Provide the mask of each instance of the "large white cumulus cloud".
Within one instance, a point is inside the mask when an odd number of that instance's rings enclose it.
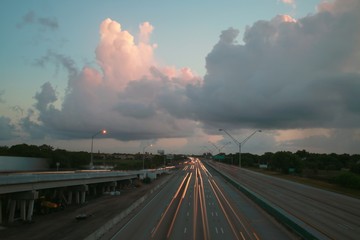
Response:
[[[356,128],[360,127],[360,99],[359,95],[360,83],[360,2],[355,0],[339,0],[332,3],[320,5],[317,13],[297,20],[293,19],[289,16],[278,16],[269,21],[258,21],[246,29],[243,39],[243,44],[237,44],[238,30],[231,28],[222,32],[220,39],[206,58],[207,75],[202,86],[190,86],[187,92],[191,103],[195,103],[193,112],[204,122],[212,126],[226,125],[230,127],[245,128],[280,129],[303,128]]]
[[[194,77],[188,69],[178,70],[166,67],[157,66],[154,56],[155,45],[150,43],[150,37],[153,27],[146,22],[139,26],[139,36],[137,42],[132,34],[122,29],[119,23],[110,19],[106,19],[101,23],[99,44],[96,50],[96,58],[99,68],[84,67],[81,71],[77,71],[75,65],[70,59],[52,52],[36,62],[42,64],[47,61],[56,61],[67,69],[69,74],[68,88],[60,108],[56,108],[57,93],[49,82],[44,84],[41,89],[35,96],[36,102],[35,107],[39,113],[37,121],[31,122],[29,115],[24,122],[24,127],[31,125],[32,130],[36,126],[44,131],[49,135],[62,138],[86,137],[99,129],[106,128],[112,138],[124,140],[143,139],[152,139],[166,137],[184,137],[192,135],[196,125],[194,121],[186,119],[178,119],[170,114],[160,103],[162,92],[168,90],[172,91],[177,88],[183,88],[187,84],[195,84],[201,80]]]

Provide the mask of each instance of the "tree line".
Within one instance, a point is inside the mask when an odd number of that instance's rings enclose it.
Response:
[[[258,155],[249,153],[241,153],[241,165],[244,167],[256,167],[260,164],[264,164],[268,165],[268,168],[272,170],[281,172],[285,174],[289,173],[289,170],[293,170],[297,173],[301,173],[305,169],[310,169],[314,171],[323,170],[335,170],[348,169],[353,172],[360,174],[360,154],[356,154],[352,155],[348,154],[337,154],[333,153],[329,154],[314,153],[310,153],[305,150],[301,150],[294,153],[287,151],[279,151],[275,153],[267,152],[262,155]],[[239,153],[225,155],[224,153],[220,153],[225,156],[223,162],[230,164],[239,165]]]
[[[54,149],[52,146],[44,144],[40,146],[23,144],[14,145],[10,147],[6,146],[0,146],[0,156],[9,156],[30,157],[43,158],[48,160],[49,167],[53,169],[57,169],[57,163],[59,163],[60,168],[63,170],[73,170],[85,168],[89,165],[91,155],[89,152],[81,151],[69,151],[61,149]],[[131,159],[120,160],[114,158],[108,153],[105,160],[103,154],[95,153],[93,155],[95,165],[109,164],[115,166],[115,170],[133,170],[142,169],[143,164],[142,159],[143,155],[139,153],[134,154],[134,159],[130,160]],[[144,168],[156,168],[164,165],[164,155],[145,155]],[[184,155],[174,155],[172,161],[180,161],[184,159]]]
[[[59,163],[62,169],[78,169],[84,166],[89,164],[90,157],[90,153],[82,151],[77,152],[73,151],[69,151],[61,149],[55,149],[51,146],[45,144],[40,146],[24,144],[17,144],[19,145],[14,145],[10,147],[4,146],[0,146],[0,156],[10,156],[29,157],[44,158],[48,160],[49,166],[51,168],[56,168],[56,163]]]
[[[338,184],[345,187],[360,189],[360,154],[340,154],[332,153],[328,154],[320,153],[311,153],[304,150],[300,150],[294,153],[289,151],[267,152],[261,155],[246,153],[241,153],[241,167],[259,167],[260,165],[267,166],[268,170],[274,171],[285,174],[296,174],[300,176],[315,178]],[[226,155],[222,153],[224,156],[222,161],[228,164],[239,165],[239,153]]]

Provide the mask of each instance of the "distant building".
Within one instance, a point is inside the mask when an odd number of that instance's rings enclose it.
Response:
[[[259,164],[259,168],[262,169],[267,169],[268,168],[268,164]]]
[[[135,159],[134,155],[130,154],[115,154],[114,153],[113,158],[123,160],[133,160]]]

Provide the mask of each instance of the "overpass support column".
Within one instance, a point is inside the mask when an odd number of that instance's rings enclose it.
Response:
[[[88,185],[85,185],[81,186],[81,204],[84,204],[86,200],[86,192],[90,191],[89,190],[89,186]]]
[[[72,203],[73,192],[71,191],[68,192],[68,197],[67,204],[69,205],[73,204]]]
[[[26,221],[26,200],[21,200],[20,203],[20,209],[21,219],[24,221]]]
[[[114,192],[116,189],[117,183],[118,182],[114,181],[110,183],[110,187],[111,189],[110,190]]]
[[[92,187],[93,191],[93,195],[96,196],[97,194],[97,186],[95,185]]]
[[[89,189],[88,185],[81,185],[73,187],[70,189],[75,192],[75,196],[76,204],[81,204],[85,203],[86,197],[86,193]]]
[[[16,200],[11,199],[10,202],[10,209],[8,221],[9,223],[13,223],[14,221],[15,214],[16,204]]]
[[[82,191],[81,194],[81,204],[84,204],[86,200],[86,191]]]
[[[76,200],[76,204],[79,204],[80,202],[80,193],[81,192],[77,191],[75,193]]]
[[[30,199],[28,205],[28,209],[27,218],[26,220],[30,222],[32,221],[33,212],[34,206],[34,199]]]
[[[38,199],[38,192],[36,191],[25,191],[27,192],[22,192],[16,193],[11,195],[10,206],[9,220],[8,220],[10,223],[14,222],[16,206],[16,202],[19,201],[20,203],[20,216],[23,221],[27,221],[25,220],[31,221],[32,219],[34,203],[34,199]],[[29,202],[28,207],[28,211],[26,211],[26,204],[28,200]]]
[[[2,218],[3,220],[2,211],[2,200],[0,197],[0,225],[3,223]]]

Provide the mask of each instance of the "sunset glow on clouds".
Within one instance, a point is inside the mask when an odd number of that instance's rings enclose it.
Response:
[[[241,140],[255,129],[262,129],[263,133],[257,135],[248,145],[248,151],[261,152],[280,150],[296,150],[304,148],[315,151],[355,152],[359,143],[360,113],[358,93],[360,89],[359,57],[360,49],[360,3],[355,0],[339,0],[319,4],[316,13],[295,19],[288,14],[278,13],[268,20],[259,20],[246,27],[242,36],[241,31],[233,27],[220,31],[218,42],[212,42],[213,47],[206,56],[195,56],[206,60],[206,74],[198,77],[190,66],[174,67],[173,63],[161,63],[157,52],[162,46],[152,40],[160,30],[150,20],[136,25],[138,29],[131,28],[112,18],[103,18],[98,24],[98,41],[92,50],[95,59],[89,63],[80,63],[67,54],[49,48],[33,59],[33,65],[44,69],[54,66],[62,71],[64,90],[52,79],[42,82],[34,93],[34,103],[16,119],[6,115],[0,115],[1,141],[13,142],[16,136],[22,140],[42,142],[46,139],[53,139],[58,142],[65,140],[69,142],[83,141],[83,146],[88,145],[86,141],[93,132],[104,128],[108,130],[107,138],[115,140],[111,143],[134,148],[130,151],[137,151],[144,141],[154,142],[157,146],[173,151],[197,152],[210,141],[220,146],[230,140],[218,132],[219,127],[227,129]],[[20,21],[20,31],[28,24],[36,24],[53,31],[62,26],[53,17],[46,21],[36,13],[27,14]],[[0,105],[7,105],[7,89],[0,89]],[[283,3],[295,6],[295,1],[283,0]],[[224,151],[236,151],[234,144]],[[340,136],[343,142],[338,144]]]
[[[57,99],[55,92],[50,83],[45,83],[36,95],[37,104],[35,106],[40,113],[39,118],[41,122],[37,127],[51,127],[50,135],[55,135],[59,137],[67,137],[68,133],[78,133],[78,137],[85,137],[90,129],[107,128],[112,138],[123,140],[157,139],[163,137],[186,137],[192,134],[195,124],[192,120],[178,119],[172,116],[159,105],[158,100],[161,96],[163,90],[168,92],[175,91],[179,87],[183,87],[187,84],[196,84],[200,80],[192,75],[190,70],[184,69],[180,70],[164,71],[157,67],[153,56],[154,46],[149,43],[150,37],[153,27],[147,22],[141,25],[139,29],[139,42],[135,43],[135,37],[127,31],[121,29],[120,23],[106,18],[100,25],[100,37],[99,44],[96,50],[96,55],[100,70],[85,66],[78,74],[73,74],[71,64],[62,62],[69,71],[69,85],[61,109],[57,109],[52,105]],[[61,61],[60,56],[52,56]]]
[[[96,50],[97,61],[102,69],[105,79],[113,87],[115,87],[119,90],[125,88],[130,81],[137,80],[150,74],[150,68],[155,64],[153,56],[154,46],[149,44],[149,39],[153,28],[148,21],[139,26],[139,42],[136,44],[134,37],[127,31],[121,29],[121,25],[117,22],[110,19],[106,19],[101,23],[100,30],[100,42]]]
[[[288,4],[294,4],[295,2],[295,0],[281,0],[283,3]]]

